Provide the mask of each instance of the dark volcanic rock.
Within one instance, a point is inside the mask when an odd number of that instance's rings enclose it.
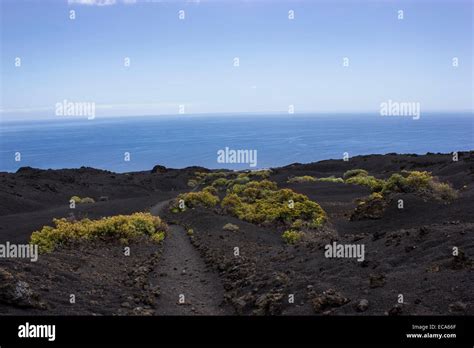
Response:
[[[276,315],[281,314],[282,310],[282,300],[285,294],[279,293],[269,293],[260,296],[256,301],[255,304],[257,308],[254,312],[254,314],[261,315]]]
[[[354,306],[357,312],[363,312],[367,310],[369,306],[369,301],[366,299],[362,299]]]
[[[329,289],[311,299],[311,303],[313,308],[316,313],[320,313],[324,311],[336,307],[340,307],[351,301],[349,299],[343,296],[338,292],[333,289]]]
[[[41,309],[45,308],[45,304],[39,301],[38,295],[33,292],[27,282],[16,279],[12,274],[3,268],[0,268],[0,302],[14,306],[19,307],[29,307]]]

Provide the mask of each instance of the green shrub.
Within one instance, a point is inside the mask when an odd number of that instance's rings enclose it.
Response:
[[[408,188],[406,180],[407,179],[400,174],[396,173],[391,175],[389,179],[387,179],[384,185],[382,192],[384,193],[389,191],[394,192],[407,192],[409,188]]]
[[[233,184],[248,184],[246,183],[250,182],[250,178],[247,176],[242,176],[240,175],[235,179],[231,181],[233,182],[229,182],[228,185]]]
[[[74,201],[77,204],[86,204],[95,203],[95,200],[93,198],[87,197],[81,198],[78,196],[72,196],[70,199],[70,201]]]
[[[239,226],[236,225],[231,223],[228,223],[223,226],[223,230],[231,231],[234,232],[239,230]]]
[[[313,182],[317,180],[315,178],[311,176],[306,175],[304,176],[298,176],[290,178],[289,178],[287,182],[290,183],[296,183]]]
[[[194,234],[194,230],[190,228],[187,230],[187,235],[189,236],[193,236]]]
[[[368,174],[369,173],[365,170],[361,169],[351,169],[353,170],[349,170],[344,173],[343,176],[344,179],[348,179],[352,177],[359,176],[367,176]]]
[[[431,187],[432,193],[435,199],[450,201],[455,199],[459,196],[458,195],[457,191],[452,188],[449,184],[435,181],[434,181],[430,183]]]
[[[217,187],[224,187],[228,184],[228,180],[225,178],[217,178],[219,179],[214,180],[212,184],[212,186]]]
[[[208,186],[206,187],[201,191],[206,192],[207,192],[213,195],[217,195],[218,192],[216,188],[212,186]]]
[[[270,177],[271,171],[270,169],[265,169],[263,170],[252,171],[248,174],[250,174],[250,176],[259,177],[263,179],[266,179]]]
[[[411,171],[409,172],[403,172],[404,175],[398,174],[393,174],[386,182],[382,191],[383,193],[388,192],[415,193],[427,195],[440,200],[452,200],[457,197],[457,193],[449,184],[440,182],[428,172],[424,171]]]
[[[208,185],[212,184],[215,180],[221,178],[226,179],[236,174],[233,172],[207,172],[209,173],[201,172],[195,172],[195,179],[198,184],[203,184]]]
[[[353,176],[344,181],[346,182],[344,183],[360,185],[369,187],[372,191],[377,192],[379,192],[383,190],[385,184],[384,180],[378,179],[372,176],[364,175],[359,175],[357,176]]]
[[[73,201],[77,204],[81,203],[81,198],[78,196],[72,196],[70,199],[70,201]]]
[[[203,172],[195,172],[194,174],[197,180],[199,181],[204,179],[207,175],[207,173]]]
[[[190,192],[179,195],[177,201],[183,199],[187,207],[192,208],[199,206],[203,206],[209,208],[216,206],[219,201],[219,197],[216,196],[207,191],[199,191],[197,192]]]
[[[299,231],[291,230],[286,230],[282,235],[283,240],[288,244],[295,244],[299,242],[302,238],[304,235],[304,233]]]
[[[85,197],[81,199],[80,203],[83,204],[88,204],[95,203],[95,200],[92,198],[89,197]]]
[[[193,188],[197,186],[198,185],[198,181],[194,179],[190,179],[187,183],[187,186]]]
[[[237,215],[237,208],[240,208],[242,205],[242,201],[238,195],[233,193],[231,193],[226,195],[223,199],[221,203],[221,206],[229,213],[233,215]]]
[[[323,182],[344,183],[344,181],[343,179],[338,177],[339,178],[333,177],[335,176],[331,176],[329,177],[318,178],[315,180]]]
[[[373,200],[378,199],[383,199],[383,194],[379,192],[373,192],[369,197],[369,199]]]
[[[309,200],[307,196],[295,192],[289,189],[278,189],[275,183],[265,180],[259,182],[252,181],[245,185],[234,185],[223,200],[221,204],[225,211],[243,220],[259,224],[281,223],[286,225],[290,225],[299,219],[304,221],[306,227],[316,228],[322,225],[326,219],[326,215],[322,208],[315,202]]]
[[[32,232],[30,243],[38,245],[40,252],[50,252],[63,245],[73,241],[85,241],[99,239],[107,239],[111,238],[119,240],[123,242],[143,235],[148,236],[155,241],[161,241],[164,237],[167,230],[167,226],[159,217],[146,213],[135,213],[131,215],[120,215],[104,218],[97,220],[84,219],[76,221],[71,221],[64,218],[58,219],[53,219],[54,227],[49,226],[45,226],[39,231]]]
[[[242,196],[251,195],[254,190],[261,191],[267,191],[271,190],[272,191],[277,190],[277,183],[266,180],[261,180],[263,181],[251,181],[245,184],[237,184],[233,185],[230,189],[230,193],[235,193]]]

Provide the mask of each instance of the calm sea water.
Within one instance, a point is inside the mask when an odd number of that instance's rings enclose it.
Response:
[[[406,117],[388,117],[355,114],[351,115],[245,116],[191,116],[110,118],[87,120],[65,120],[7,122],[1,123],[0,158],[0,171],[14,171],[23,166],[42,168],[73,168],[87,166],[119,172],[149,170],[156,164],[179,168],[196,165],[212,168],[224,168],[236,169],[249,168],[248,164],[222,164],[217,162],[217,151],[224,148],[257,150],[258,168],[276,167],[296,162],[304,163],[333,158],[340,159],[345,151],[351,156],[363,154],[405,153],[448,152],[473,149],[473,114],[423,114],[419,121]],[[21,152],[21,162],[15,162],[15,152]],[[130,161],[124,161],[124,152],[130,152]]]

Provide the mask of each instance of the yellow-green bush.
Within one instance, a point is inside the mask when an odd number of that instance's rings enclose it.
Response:
[[[219,198],[208,191],[189,192],[179,195],[177,201],[183,199],[187,207],[192,208],[199,206],[202,206],[210,208],[216,206],[219,202]]]
[[[191,179],[191,180],[195,180],[197,184],[211,185],[217,179],[223,178],[224,179],[228,179],[232,177],[236,173],[232,172],[207,172],[209,173],[203,172],[195,172],[195,179]],[[224,181],[219,181],[222,182]]]
[[[369,187],[372,191],[377,192],[379,192],[383,190],[385,184],[384,180],[378,179],[372,176],[364,175],[356,175],[358,176],[353,176],[344,181],[346,182],[344,183],[360,185]]]
[[[254,190],[263,191],[273,190],[271,191],[277,190],[277,183],[266,180],[261,180],[263,181],[251,181],[245,184],[236,184],[232,186],[229,190],[229,193],[233,193],[237,194],[241,196],[251,195]]]
[[[237,215],[237,208],[241,207],[243,203],[242,202],[242,201],[238,195],[233,193],[228,193],[223,199],[221,203],[221,206],[228,212],[233,215]]]
[[[228,223],[224,225],[223,228],[225,230],[234,232],[239,230],[239,226],[236,225],[231,223]]]
[[[434,181],[429,185],[431,185],[432,195],[437,199],[442,200],[446,200],[448,201],[456,199],[458,196],[458,192],[454,189],[448,184],[435,181]]]
[[[201,191],[207,192],[213,195],[217,195],[218,192],[216,188],[212,186],[207,186]]]
[[[383,194],[379,192],[373,192],[369,197],[369,199],[373,200],[376,199],[383,199]]]
[[[309,200],[307,196],[297,193],[289,189],[278,189],[276,183],[265,180],[259,182],[253,181],[245,185],[234,185],[223,200],[221,204],[225,211],[243,220],[258,224],[281,223],[287,225],[291,225],[298,219],[304,222],[305,226],[312,228],[316,228],[322,225],[326,219],[326,215],[322,208],[315,202]]]
[[[313,182],[317,180],[315,178],[311,176],[306,175],[304,176],[298,176],[290,178],[289,178],[287,182],[290,183],[298,183],[309,182]]]
[[[85,197],[81,199],[80,203],[83,204],[88,204],[95,203],[95,200],[92,198],[89,197]]]
[[[239,175],[237,178],[228,183],[228,186],[235,184],[245,184],[249,182],[250,182],[250,178],[247,175],[243,176]]]
[[[53,219],[54,227],[50,226],[45,226],[39,231],[32,232],[30,243],[38,245],[41,252],[50,252],[63,245],[73,241],[84,241],[98,239],[107,239],[111,238],[123,241],[141,236],[148,236],[155,241],[161,241],[164,237],[167,230],[167,226],[159,217],[146,213],[135,213],[131,215],[119,215],[96,220],[84,219],[75,221],[71,221],[64,218],[58,219]]]
[[[254,176],[259,177],[263,179],[266,179],[270,177],[271,171],[270,169],[266,169],[262,170],[252,171],[248,174],[250,174],[250,176]]]
[[[194,179],[190,179],[187,183],[187,186],[193,188],[197,186],[198,185],[198,181]]]
[[[212,182],[212,186],[217,187],[223,187],[227,185],[228,184],[228,180],[225,178],[219,178],[217,179]]]
[[[87,197],[81,198],[78,196],[72,196],[70,199],[70,201],[74,201],[77,204],[86,204],[95,203],[95,200],[93,198]]]
[[[331,176],[329,177],[318,178],[315,180],[322,182],[327,182],[340,183],[344,183],[344,181],[343,179],[338,177]]]
[[[362,169],[351,169],[353,170],[349,170],[344,173],[343,176],[344,179],[348,179],[355,176],[367,176],[368,174],[368,172],[366,170]]]
[[[441,200],[451,200],[457,197],[457,192],[448,184],[439,182],[436,178],[432,176],[430,172],[422,171],[411,171],[400,174],[394,174],[386,181],[382,191],[383,193],[390,192],[415,193],[426,194]]]
[[[78,204],[81,202],[81,198],[78,196],[72,196],[70,199],[70,201],[74,201],[77,205]]]
[[[346,172],[344,175],[346,183],[351,184],[363,185],[371,188],[374,193],[380,193],[384,195],[391,192],[410,193],[425,195],[441,200],[451,200],[457,198],[457,192],[449,184],[439,182],[437,178],[432,176],[430,172],[424,171],[403,171],[399,173],[392,174],[387,180],[381,180],[369,175],[365,170],[359,169],[355,169]],[[371,199],[380,199],[383,197],[371,196]]]
[[[290,230],[286,230],[282,235],[283,240],[288,244],[295,244],[299,242],[304,235],[304,233],[300,231]]]

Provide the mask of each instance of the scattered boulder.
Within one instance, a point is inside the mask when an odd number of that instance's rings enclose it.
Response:
[[[237,314],[240,315],[244,314],[252,307],[254,302],[255,302],[255,296],[249,293],[248,293],[244,295],[236,298],[229,296],[227,296],[227,298],[230,302],[234,308]]]
[[[452,303],[449,306],[450,313],[451,312],[462,312],[466,311],[467,307],[468,307],[467,304],[460,301],[456,301],[458,302]]]
[[[361,299],[355,306],[355,310],[358,312],[363,312],[367,310],[369,306],[369,301],[366,299]]]
[[[333,289],[329,289],[318,295],[311,300],[311,302],[313,309],[316,313],[320,313],[324,312],[329,309],[342,306],[351,301]]]
[[[139,316],[150,316],[154,315],[154,310],[149,308],[139,307],[135,307],[133,310],[133,314]]]
[[[393,306],[386,314],[391,315],[389,316],[393,316],[400,315],[402,312],[402,306],[401,304],[397,304]]]
[[[125,301],[126,302],[121,303],[121,307],[126,308],[131,308],[131,304],[130,303]]]

